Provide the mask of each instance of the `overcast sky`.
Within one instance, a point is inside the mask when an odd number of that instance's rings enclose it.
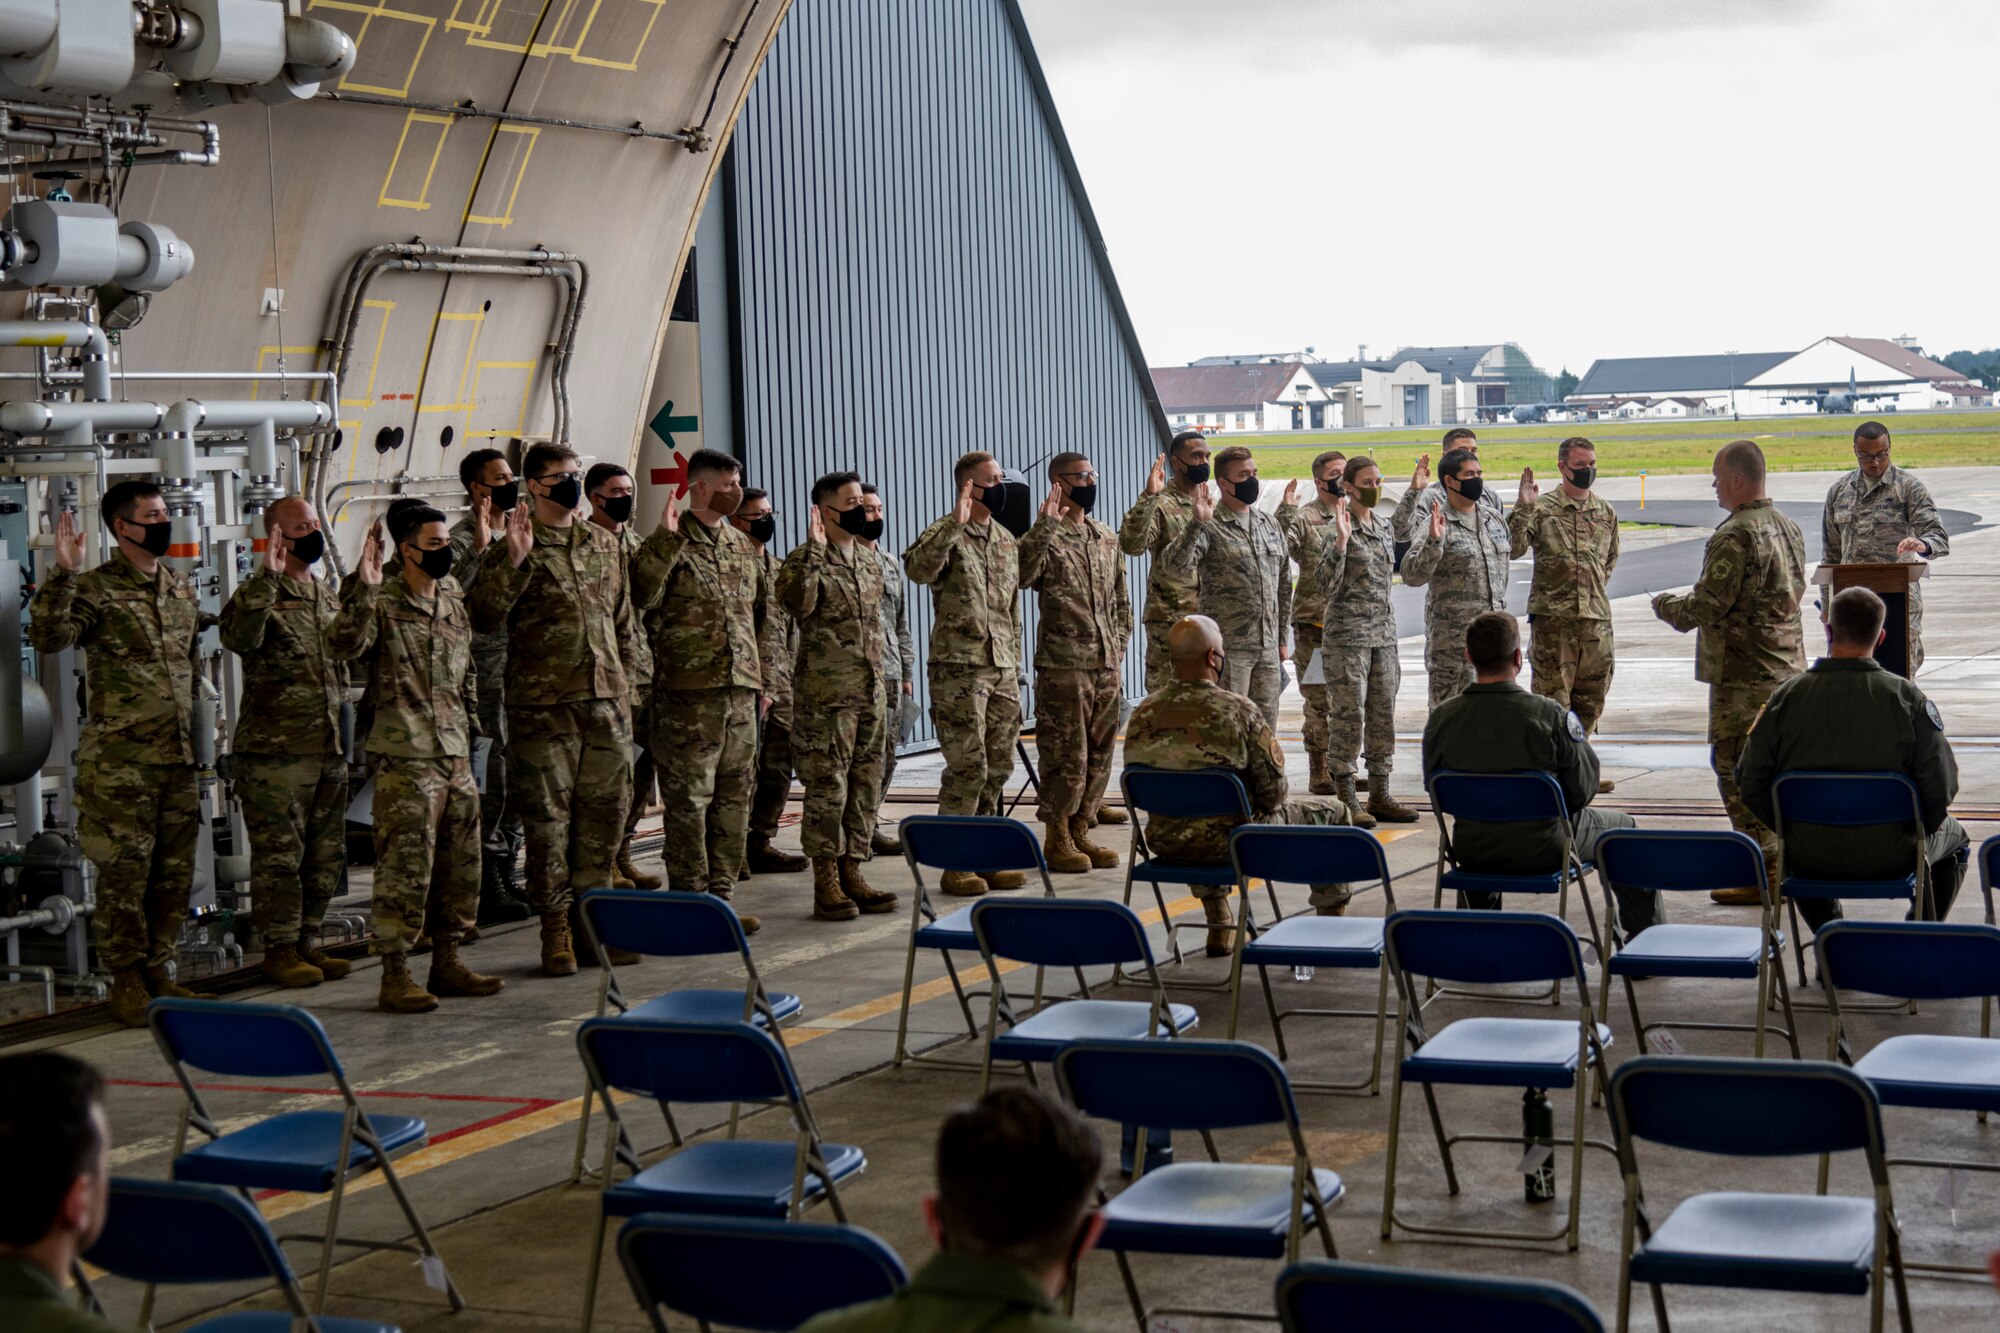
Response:
[[[1990,0],[1021,0],[1149,361],[1170,366],[1207,354],[1317,349],[1327,359],[1385,355],[1400,345],[1518,340],[1544,369],[1583,372],[1594,357],[1797,349],[1824,335],[1916,336],[1932,354],[2000,345],[2000,248],[1995,245],[2000,157],[1988,133],[2000,68],[2000,8]]]

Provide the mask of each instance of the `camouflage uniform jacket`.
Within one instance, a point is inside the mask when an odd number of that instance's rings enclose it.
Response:
[[[1620,541],[1617,515],[1610,504],[1591,492],[1577,502],[1558,485],[1527,505],[1517,504],[1509,515],[1510,556],[1517,560],[1533,549],[1534,561],[1528,608],[1530,616],[1569,620],[1610,620],[1608,580],[1619,558]]]
[[[375,711],[366,746],[369,753],[406,758],[470,757],[473,719],[477,716],[477,674],[472,669],[472,620],[455,580],[438,580],[433,600],[418,597],[401,578],[385,579],[375,587],[362,586],[343,605],[327,634],[328,650],[341,661],[368,657],[368,692]]]
[[[1162,563],[1180,574],[1196,573],[1206,614],[1215,620],[1232,650],[1277,653],[1291,619],[1293,598],[1286,532],[1297,506],[1281,505],[1275,517],[1253,506],[1238,513],[1219,502],[1209,523],[1189,522],[1166,550]]]
[[[1462,512],[1447,504],[1443,538],[1432,540],[1427,525],[1405,555],[1401,572],[1406,586],[1426,586],[1426,629],[1435,626],[1454,631],[1484,611],[1505,608],[1509,573],[1509,536],[1505,518],[1476,503],[1470,511]]]
[[[782,563],[765,548],[758,553],[768,592],[767,605],[760,651],[764,683],[762,693],[772,701],[766,716],[786,726],[790,725],[794,692],[794,669],[800,641],[799,626],[780,598],[778,580]]]
[[[1391,523],[1394,540],[1401,543],[1411,543],[1423,534],[1432,508],[1444,501],[1445,489],[1441,480],[1434,480],[1421,489],[1406,487],[1394,511]],[[1504,522],[1505,516],[1504,507],[1499,497],[1491,487],[1483,487],[1479,505]]]
[[[1394,576],[1395,554],[1391,524],[1377,515],[1371,523],[1353,520],[1350,539],[1344,549],[1337,545],[1331,525],[1316,529],[1320,542],[1318,578],[1325,595],[1323,644],[1331,648],[1354,649],[1392,647],[1396,644],[1396,622],[1390,598]]]
[[[473,518],[469,515],[459,519],[449,530],[450,547],[453,552],[453,577],[458,581],[462,593],[469,597],[479,575],[481,562],[487,550],[506,544],[504,530],[490,534],[487,547],[476,553],[473,548]],[[490,678],[501,678],[493,673],[503,671],[508,647],[508,633],[503,629],[488,633],[475,633],[473,649],[475,660],[485,664]],[[401,564],[399,556],[392,554],[383,564],[384,581],[398,577]],[[350,594],[352,584],[344,584],[342,590],[343,599]]]
[[[1080,523],[1043,516],[1021,542],[1022,585],[1038,593],[1039,617],[1034,665],[1040,669],[1115,669],[1122,663],[1133,625],[1124,558],[1115,532],[1102,523],[1084,516]]]
[[[533,522],[533,545],[520,567],[513,566],[505,542],[489,543],[467,596],[475,627],[485,632],[505,630],[510,637],[506,698],[508,706],[542,706],[628,696],[628,678],[622,654],[633,639],[633,610],[627,587],[622,550],[616,536],[579,519],[565,528]]]
[[[1915,537],[1926,543],[1928,560],[1949,554],[1950,542],[1925,483],[1892,464],[1880,479],[1872,482],[1857,469],[1841,478],[1827,493],[1822,524],[1822,560],[1828,563],[1894,563],[1900,559],[1896,547],[1905,537]],[[1920,584],[1910,585],[1912,603],[1920,598]]]
[[[623,651],[626,672],[634,701],[651,687],[654,674],[654,661],[648,624],[649,616],[641,616],[635,608],[630,620],[630,634]],[[628,601],[631,587],[631,566],[643,542],[634,525],[628,521],[616,535],[621,550]]]
[[[1125,762],[1178,771],[1213,767],[1233,771],[1241,778],[1254,811],[1265,817],[1282,805],[1289,794],[1282,753],[1276,737],[1256,704],[1211,682],[1174,682],[1148,696],[1133,710],[1126,727]],[[1148,819],[1144,837],[1153,854],[1168,861],[1202,864],[1227,864],[1230,831],[1245,821],[1235,815],[1186,819],[1158,817]]]
[[[908,596],[902,564],[894,554],[877,547],[874,552],[882,569],[885,611],[882,618],[885,636],[884,673],[888,682],[897,683],[915,679],[916,647],[908,616]]]
[[[1653,601],[1657,616],[1680,631],[1698,630],[1696,679],[1714,686],[1773,686],[1802,672],[1805,667],[1800,609],[1805,583],[1803,538],[1796,524],[1765,498],[1742,505],[1718,527],[1707,543],[1701,575],[1689,594],[1661,594]]]
[[[194,681],[192,650],[197,621],[195,594],[186,580],[162,564],[154,575],[143,574],[121,551],[85,573],[57,570],[40,586],[30,605],[29,643],[41,654],[76,646],[88,650],[87,713],[75,756],[80,765],[101,762],[152,764],[192,763],[191,724]]]
[[[658,607],[661,621],[653,646],[657,689],[675,691],[731,688],[766,689],[764,661],[776,662],[778,654],[763,657],[764,638],[776,625],[771,558],[727,520],[712,528],[690,515],[683,515],[677,532],[661,526],[642,545],[632,564],[634,603],[645,612]]]
[[[1193,518],[1192,495],[1170,485],[1155,495],[1142,496],[1126,514],[1119,529],[1120,546],[1128,556],[1150,554],[1154,557],[1147,577],[1147,594],[1143,612],[1143,623],[1159,629],[1200,610],[1198,575],[1191,572],[1184,575],[1167,567],[1161,556]]]
[[[330,583],[310,576],[302,581],[261,570],[239,587],[222,610],[218,629],[222,645],[242,658],[243,679],[240,711],[232,748],[238,752],[277,755],[333,755],[340,751],[340,707],[346,692],[346,667],[329,649],[325,637],[341,606]]]
[[[1298,507],[1292,511],[1285,525],[1289,557],[1299,568],[1293,595],[1291,620],[1294,625],[1322,625],[1326,599],[1320,581],[1321,542],[1331,524],[1333,509],[1314,501]]]
[[[908,577],[915,583],[933,588],[934,614],[928,661],[1014,669],[1021,664],[1021,634],[1018,595],[1020,580],[1018,548],[1013,535],[996,521],[961,524],[950,513],[931,524],[902,556]]]
[[[833,706],[853,707],[882,699],[886,640],[882,625],[883,584],[881,563],[858,542],[842,550],[830,541],[821,544],[808,540],[791,551],[778,573],[779,597],[800,628],[794,683],[794,706],[802,715]]]

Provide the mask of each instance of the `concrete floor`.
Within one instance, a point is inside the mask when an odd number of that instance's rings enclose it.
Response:
[[[405,1256],[370,1256],[335,1268],[331,1312],[463,1333],[575,1328],[595,1190],[566,1184],[582,1081],[572,1037],[595,1003],[594,978],[551,980],[534,975],[535,933],[515,926],[475,945],[472,962],[509,980],[493,999],[451,1001],[432,1015],[393,1018],[373,1008],[375,970],[292,996],[317,1012],[370,1106],[428,1118],[432,1145],[403,1159],[403,1173],[471,1306],[453,1318]],[[766,921],[753,946],[768,987],[801,993],[806,1017],[786,1037],[827,1139],[865,1147],[870,1169],[844,1191],[851,1219],[885,1237],[913,1267],[928,1253],[916,1201],[929,1187],[931,1139],[941,1114],[976,1091],[976,1075],[890,1067],[908,921],[903,912],[834,926],[811,921],[805,876],[765,876],[743,886],[738,903]],[[1332,1221],[1343,1257],[1415,1266],[1548,1277],[1578,1286],[1608,1314],[1614,1309],[1619,1186],[1608,1156],[1586,1154],[1581,1249],[1378,1240],[1388,1108],[1383,1098],[1304,1096],[1301,1106],[1316,1164],[1342,1173],[1348,1197]],[[1717,824],[1690,640],[1652,622],[1641,597],[1618,604],[1619,673],[1599,743],[1620,804],[1654,827]],[[1984,530],[1962,537],[1930,587],[1925,684],[1953,731],[1965,782],[1960,806],[1975,840],[2000,831],[2000,735],[1984,693],[2000,670],[2000,634],[1979,600],[2000,567],[2000,541]],[[142,1177],[164,1175],[180,1098],[147,1035],[98,1027],[36,1039],[96,1063],[110,1079],[115,1169]],[[1552,1228],[1555,1209],[1522,1203],[1516,1151],[1474,1147],[1459,1158],[1465,1194],[1451,1201],[1419,1114],[1404,1151],[1398,1207],[1409,1217]],[[2000,1185],[1975,1174],[1952,1208],[1941,1172],[1911,1168],[1894,1177],[1908,1254],[1971,1263],[2000,1243]],[[1681,1329],[1861,1327],[1861,1302],[1686,1289],[1668,1296]],[[1266,1308],[1277,1265],[1238,1261],[1195,1263],[1140,1257],[1141,1288],[1154,1301]],[[1644,1158],[1654,1207],[1710,1187],[1811,1189],[1812,1162],[1730,1162],[1654,1152]],[[1957,1116],[1888,1113],[1892,1154],[2000,1160],[2000,1127]],[[1654,981],[1641,989],[1648,1016],[1744,1022],[1752,1010],[1747,988],[1712,982]],[[1924,1279],[1911,1285],[1920,1328],[1992,1329],[2000,1311],[1990,1285]],[[1301,1078],[1340,1077],[1365,1063],[1368,1025],[1351,1022],[1292,1028],[1292,1071]],[[1428,822],[1384,832],[1402,904],[1428,904],[1435,835]],[[1511,1133],[1519,1126],[1518,1093],[1474,1089],[1441,1097],[1448,1126]],[[1078,1314],[1092,1328],[1132,1327],[1112,1261],[1100,1255],[1084,1263]],[[1424,695],[1421,643],[1405,642],[1398,777],[1414,791]],[[922,1042],[947,1042],[964,1031],[934,959],[923,958],[912,1027]],[[1861,1023],[1860,1047],[1898,1031],[1978,1032],[1974,1008],[1939,1005]],[[1927,473],[1941,505],[2000,514],[2000,471]],[[628,994],[730,982],[729,968],[659,960],[629,969]],[[1222,963],[1199,960],[1165,973],[1175,998],[1198,1008],[1203,1037],[1227,1033],[1226,999],[1174,985],[1226,975]],[[287,1107],[325,1105],[320,1094],[259,1089],[213,1093],[218,1114],[251,1118]],[[1281,996],[1311,993],[1318,1004],[1361,1007],[1373,996],[1373,980],[1324,972],[1305,985],[1274,977]],[[367,1236],[398,1230],[388,1191],[368,1187],[350,1195],[342,1230]],[[317,1198],[281,1194],[262,1203],[282,1231],[318,1228],[326,1210]],[[205,1289],[164,1294],[161,1328],[249,1293]],[[606,1328],[644,1327],[612,1265],[599,1309]],[[895,814],[920,812],[932,769],[921,758],[904,765]],[[1749,1036],[1679,1031],[1688,1051],[1748,1055]],[[1745,923],[1747,913],[1699,900],[1674,902],[1674,920]],[[1117,897],[1121,871],[1062,878],[1060,892]],[[1276,1131],[1220,1136],[1226,1157],[1280,1149]],[[1525,1011],[1472,1001],[1438,1001],[1430,1019]],[[1782,498],[1822,494],[1830,478],[1789,474],[1773,479]],[[1613,995],[1614,1061],[1634,1053],[1629,1014]],[[1245,999],[1243,1037],[1268,1043],[1270,1032],[1254,990]],[[1701,478],[1656,480],[1648,498],[1704,495]],[[1824,1018],[1801,1014],[1801,1039],[1809,1056],[1824,1049]],[[114,1317],[134,1317],[137,1291],[105,1282]],[[878,887],[903,888],[901,864],[877,862]],[[1835,1190],[1861,1188],[1857,1164],[1840,1163]],[[1976,919],[1979,895],[1969,886],[1954,919]],[[1589,1111],[1588,1135],[1609,1137],[1603,1111]],[[1194,903],[1169,900],[1168,915],[1186,921]],[[309,1270],[318,1252],[298,1245],[292,1260]],[[1285,730],[1296,732],[1296,698],[1289,699]],[[1380,912],[1376,894],[1355,910]],[[1634,1325],[1651,1326],[1642,1301]]]

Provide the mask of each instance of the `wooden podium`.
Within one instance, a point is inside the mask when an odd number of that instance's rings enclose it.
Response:
[[[1910,599],[1916,583],[1927,575],[1928,562],[1919,560],[1910,562],[1839,564],[1821,564],[1814,573],[1813,582],[1826,590],[1822,597],[1822,620],[1827,620],[1833,595],[1849,587],[1863,587],[1875,592],[1883,599],[1887,610],[1884,627],[1886,638],[1875,654],[1876,660],[1886,669],[1906,678],[1910,678],[1909,659],[1910,637]]]

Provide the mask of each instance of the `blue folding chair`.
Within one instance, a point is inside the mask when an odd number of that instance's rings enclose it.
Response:
[[[1560,785],[1550,773],[1535,771],[1487,774],[1438,769],[1431,775],[1427,787],[1440,835],[1433,908],[1442,908],[1445,890],[1457,892],[1456,906],[1466,907],[1466,893],[1556,895],[1556,919],[1566,918],[1568,886],[1576,882],[1585,911],[1592,944],[1600,958],[1606,952],[1585,880],[1593,867],[1581,859],[1574,842],[1574,827]],[[1452,827],[1459,819],[1486,824],[1529,824],[1557,822],[1563,831],[1559,863],[1544,873],[1489,873],[1465,864],[1451,837]],[[1559,982],[1545,994],[1519,996],[1461,992],[1487,1001],[1560,1003]]]
[[[1992,1039],[1991,999],[2000,992],[2000,930],[1991,925],[1924,922],[1871,923],[1844,921],[1829,923],[1814,939],[1820,976],[1826,981],[1829,1001],[1829,1059],[1842,1059],[1845,1048],[1839,989],[1919,999],[1980,999],[1982,1003],[1980,1036],[1905,1034],[1888,1037],[1852,1063],[1855,1072],[1868,1081],[1882,1105],[1974,1113],[1980,1123],[2000,1108],[2000,1043]],[[1888,1165],[2000,1173],[2000,1164],[1990,1159],[1891,1158]],[[1906,1268],[1935,1272],[1986,1273],[1986,1267],[1908,1262]]]
[[[1213,1318],[1266,1318],[1262,1313],[1144,1306],[1127,1255],[1132,1252],[1230,1258],[1297,1260],[1305,1229],[1315,1229],[1329,1258],[1337,1254],[1327,1215],[1343,1198],[1344,1187],[1337,1173],[1313,1168],[1286,1071],[1268,1052],[1248,1043],[1229,1041],[1078,1041],[1056,1057],[1055,1073],[1062,1095],[1085,1115],[1144,1126],[1199,1131],[1209,1154],[1209,1162],[1176,1162],[1146,1172],[1142,1127],[1131,1185],[1101,1205],[1105,1225],[1097,1246],[1114,1253],[1140,1333],[1146,1333],[1151,1315],[1179,1314]],[[1283,1124],[1291,1142],[1292,1160],[1286,1165],[1221,1162],[1213,1131]]]
[[[308,1309],[299,1282],[256,1205],[236,1190],[214,1185],[115,1177],[110,1182],[104,1227],[81,1260],[118,1277],[147,1284],[213,1284],[259,1281],[275,1282],[286,1309],[235,1312],[190,1325],[185,1333],[289,1333],[300,1325],[314,1333],[400,1333],[396,1326],[369,1319],[324,1317]],[[80,1263],[74,1277],[94,1310],[102,1308]],[[150,1310],[141,1313],[141,1325],[150,1324]]]
[[[1351,1330],[1394,1329],[1476,1330],[1480,1333],[1604,1333],[1601,1317],[1587,1298],[1565,1285],[1536,1279],[1495,1277],[1311,1259],[1288,1267],[1278,1278],[1275,1301],[1284,1333],[1347,1333]]]
[[[1196,1027],[1199,1018],[1190,1006],[1167,1002],[1143,925],[1129,907],[1116,903],[1079,899],[980,900],[973,907],[970,922],[991,978],[980,1094],[989,1086],[994,1061],[1020,1061],[1031,1083],[1036,1082],[1032,1064],[1051,1062],[1066,1045],[1084,1039],[1111,1040],[1177,1036]],[[1091,966],[1141,965],[1152,993],[1148,1002],[1093,999],[1085,989],[1075,997],[1055,997],[1018,1017],[1007,997],[999,963],[1003,959],[1036,966],[1080,969]],[[1011,1023],[1003,1035],[998,1028],[1004,1007]]]
[[[171,1174],[173,1180],[218,1185],[246,1191],[270,1189],[330,1195],[325,1234],[279,1236],[280,1241],[317,1241],[322,1246],[312,1310],[324,1310],[335,1245],[420,1254],[444,1277],[445,1293],[454,1312],[465,1304],[394,1169],[392,1158],[428,1142],[427,1122],[413,1117],[366,1112],[355,1094],[322,1026],[308,1011],[294,1006],[164,998],[152,1001],[147,1010],[150,1030],[188,1100],[177,1125]],[[250,1079],[299,1078],[331,1081],[342,1105],[340,1110],[300,1110],[275,1113],[245,1127],[224,1132],[205,1104],[192,1073],[196,1071]],[[415,1243],[340,1238],[340,1213],[349,1179],[379,1169],[413,1233]],[[191,1150],[186,1146],[190,1127],[207,1140]]]
[[[1399,1032],[1392,1092],[1386,1180],[1380,1235],[1389,1240],[1395,1226],[1414,1234],[1540,1242],[1564,1240],[1571,1251],[1577,1249],[1584,1146],[1612,1149],[1608,1143],[1584,1138],[1586,1070],[1601,1082],[1611,1030],[1595,1021],[1578,942],[1567,923],[1545,914],[1478,910],[1397,912],[1385,925],[1385,945],[1399,995]],[[1437,1084],[1537,1089],[1575,1088],[1567,1227],[1550,1233],[1414,1225],[1395,1213],[1403,1086],[1410,1081],[1422,1086],[1451,1196],[1460,1193],[1451,1147],[1460,1142],[1523,1144],[1519,1134],[1445,1134],[1434,1091]],[[1579,1008],[1575,1019],[1464,1018],[1431,1035],[1425,1030],[1415,977],[1483,985],[1575,980]],[[1555,1151],[1555,1141],[1540,1146]]]
[[[1786,1019],[1779,1033],[1787,1039],[1794,1059],[1800,1058],[1794,1014],[1782,962],[1783,934],[1778,928],[1760,846],[1740,831],[1615,829],[1604,834],[1596,844],[1595,861],[1607,904],[1607,920],[1617,923],[1616,888],[1661,893],[1696,892],[1755,885],[1761,900],[1760,924],[1756,927],[1697,924],[1658,924],[1626,940],[1614,924],[1611,935],[1616,947],[1602,971],[1599,1010],[1608,1017],[1610,977],[1621,977],[1639,1050],[1644,1050],[1649,1032],[1669,1025],[1642,1021],[1634,981],[1635,976],[1756,980],[1756,1010],[1753,1024],[1678,1021],[1682,1029],[1755,1032],[1754,1055],[1762,1059],[1773,990]]]
[[[806,1206],[825,1200],[839,1221],[847,1220],[835,1185],[865,1169],[866,1157],[859,1147],[823,1143],[811,1110],[784,1048],[768,1031],[750,1024],[698,1024],[614,1017],[586,1020],[576,1039],[592,1090],[611,1122],[600,1179],[600,1203],[588,1266],[582,1327],[587,1332],[592,1323],[604,1233],[608,1218],[662,1212],[796,1219]],[[732,1105],[726,1138],[687,1143],[670,1114],[666,1118],[672,1141],[670,1155],[650,1167],[643,1166],[617,1107],[616,1093],[632,1094],[667,1107],[673,1102]],[[746,1104],[782,1109],[789,1114],[794,1131],[792,1142],[737,1139],[735,1107]],[[620,1161],[632,1172],[625,1181],[612,1182]]]
[[[1014,870],[1039,875],[1046,899],[1056,896],[1039,843],[1030,829],[1019,821],[998,816],[916,815],[900,820],[899,833],[915,891],[893,1063],[925,1062],[949,1068],[976,1069],[978,1064],[907,1051],[907,1035],[918,949],[938,951],[971,1040],[977,1040],[981,1032],[970,1005],[971,994],[964,987],[951,955],[955,952],[977,953],[978,945],[971,928],[969,905],[940,918],[922,876],[924,867],[942,873]]]
[[[1795,900],[1883,899],[1908,901],[1916,918],[1929,916],[1930,878],[1919,794],[1912,780],[1897,772],[1854,773],[1797,771],[1779,774],[1773,783],[1772,796],[1785,873],[1780,891],[1790,911],[1801,986],[1805,986],[1804,936]],[[1857,866],[1850,857],[1830,857],[1821,853],[1813,833],[1824,828],[1869,829],[1880,835],[1870,846],[1875,855]],[[1908,1007],[1905,1000],[1866,1007],[1886,1011]],[[1802,998],[1801,1007],[1821,1007]]]
[[[762,1218],[646,1213],[633,1217],[622,1227],[617,1240],[618,1255],[639,1306],[645,1310],[656,1333],[669,1333],[666,1311],[689,1315],[706,1331],[712,1323],[772,1333],[787,1333],[820,1313],[890,1296],[909,1283],[909,1275],[898,1254],[875,1234],[855,1226],[778,1221]]]
[[[1633,1282],[1649,1284],[1658,1329],[1669,1328],[1662,1287],[1683,1285],[1871,1297],[1871,1330],[1883,1329],[1885,1268],[1894,1281],[1901,1328],[1909,1333],[1911,1324],[1898,1230],[1884,1155],[1879,1102],[1866,1081],[1851,1070],[1823,1062],[1640,1056],[1621,1065],[1610,1077],[1609,1102],[1624,1185],[1617,1328],[1628,1329]],[[1650,1220],[1635,1152],[1641,1140],[1684,1151],[1735,1157],[1773,1158],[1857,1151],[1863,1153],[1873,1186],[1873,1198],[1788,1193],[1712,1192],[1686,1198],[1656,1227]]]
[[[1996,925],[1993,889],[1996,880],[2000,877],[2000,843],[2000,833],[1989,837],[1979,844],[1977,854],[1979,881],[1985,908],[1984,920],[1987,925]]]
[[[1131,813],[1132,836],[1123,901],[1130,907],[1135,881],[1144,881],[1151,887],[1175,964],[1186,962],[1177,938],[1180,931],[1209,929],[1205,921],[1176,922],[1169,916],[1162,886],[1235,888],[1236,872],[1228,864],[1206,865],[1177,864],[1157,858],[1148,843],[1144,827],[1152,818],[1222,818],[1248,823],[1253,817],[1249,796],[1238,773],[1217,768],[1188,771],[1165,770],[1143,765],[1127,765],[1120,778],[1124,804]],[[1224,990],[1228,983],[1180,983],[1182,988]],[[1273,887],[1269,890],[1274,923],[1283,916]],[[1123,983],[1122,969],[1113,973],[1114,984]]]
[[[722,899],[704,892],[617,890],[588,890],[578,902],[592,954],[601,961],[596,1017],[615,1009],[617,1014],[682,1023],[751,1023],[774,1033],[782,1044],[781,1024],[796,1019],[803,1010],[799,996],[788,993],[767,994],[756,969],[744,931],[734,909]],[[607,947],[649,957],[699,957],[736,955],[742,963],[746,984],[741,988],[679,988],[636,1003],[627,999],[606,951]],[[586,1086],[570,1178],[575,1184],[583,1177],[592,1101]]]
[[[1372,1018],[1376,1021],[1369,1074],[1358,1082],[1292,1082],[1298,1091],[1379,1093],[1382,1042],[1387,1009],[1388,970],[1384,962],[1382,918],[1296,915],[1259,930],[1253,918],[1250,881],[1261,878],[1266,884],[1379,883],[1384,898],[1384,918],[1397,910],[1382,842],[1367,830],[1337,826],[1245,825],[1231,835],[1231,854],[1241,897],[1230,983],[1230,1040],[1237,1036],[1244,965],[1256,967],[1270,1016],[1279,1059],[1289,1061],[1282,1023],[1291,1017]],[[1268,975],[1271,966],[1377,970],[1378,1000],[1374,1011],[1298,1007],[1280,1011]]]

